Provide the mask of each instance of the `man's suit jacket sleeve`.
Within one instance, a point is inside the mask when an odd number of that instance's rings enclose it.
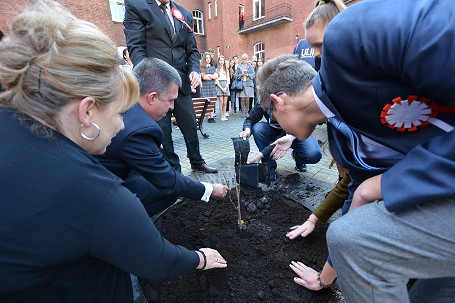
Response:
[[[176,197],[184,197],[192,199],[201,199],[205,191],[205,186],[201,183],[184,176],[175,171],[163,157],[156,143],[156,139],[154,127],[149,127],[137,131],[128,136],[121,145],[119,153],[121,158],[131,169],[135,171],[147,180],[163,193],[163,196]],[[157,124],[155,127],[159,127]]]
[[[362,119],[347,112],[352,110],[348,103],[369,106],[369,108],[379,107],[377,118],[383,105],[392,100],[384,97],[413,94],[429,98],[439,106],[455,107],[455,78],[452,74],[455,69],[455,40],[448,37],[455,37],[455,17],[443,2],[421,2],[383,0],[388,1],[387,5],[382,6],[373,1],[366,1],[350,7],[335,17],[328,26],[324,36],[323,57],[320,75],[328,80],[325,84],[327,89],[335,93],[329,95],[343,119],[347,118],[350,124],[360,122],[356,128],[368,131],[365,135],[381,143],[392,142],[400,147],[407,155],[382,176],[381,187],[385,205],[388,210],[393,211],[406,208],[438,198],[451,197],[455,196],[455,131],[447,133],[431,125],[425,128],[419,127],[415,133],[406,132],[401,133],[381,125],[378,119]],[[454,126],[454,114],[441,114],[437,117]],[[390,11],[409,12],[406,17],[399,20]],[[376,30],[384,23],[388,24],[387,30]],[[411,144],[402,144],[405,140]],[[351,28],[361,28],[354,31]],[[389,140],[393,136],[395,141]],[[336,95],[335,90],[341,94]]]
[[[381,189],[385,207],[390,211],[400,210],[421,203],[427,202],[432,200],[446,198],[455,196],[455,131],[441,135],[419,145],[408,153],[406,157],[384,173],[381,182]]]
[[[128,47],[129,55],[134,65],[138,64],[142,59],[146,58],[145,43],[146,45],[146,34],[145,36],[146,27],[131,0],[125,1],[125,6],[124,31],[126,39],[126,43]]]

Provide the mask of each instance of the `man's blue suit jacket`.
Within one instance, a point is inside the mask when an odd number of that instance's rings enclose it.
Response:
[[[455,1],[395,0],[371,0],[360,2],[348,8],[335,17],[328,26],[324,36],[323,54],[321,70],[312,82],[315,92],[324,104],[337,116],[346,122],[354,131],[402,154],[403,158],[396,163],[384,164],[387,170],[382,176],[381,187],[385,207],[391,211],[403,209],[436,199],[451,197],[455,196],[455,131],[447,132],[431,124],[426,127],[419,126],[415,131],[399,131],[381,122],[381,115],[386,105],[393,103],[393,99],[400,97],[405,100],[411,95],[427,98],[440,108],[446,107],[454,109],[455,97]],[[455,113],[439,113],[436,117],[451,126],[455,126]],[[329,146],[334,154],[340,153],[339,147],[334,144]]]
[[[173,169],[169,164],[162,156],[160,149],[163,134],[161,129],[157,123],[150,117],[140,105],[137,104],[123,114],[125,129],[119,132],[112,140],[106,151],[103,155],[97,157],[104,166],[113,173],[124,180],[132,176],[132,172],[138,173],[133,178],[128,179],[126,185],[132,192],[136,193],[141,200],[168,200],[172,198],[183,197],[197,200],[201,198],[205,191],[205,186],[201,183],[184,176]],[[138,174],[143,177],[136,176]]]

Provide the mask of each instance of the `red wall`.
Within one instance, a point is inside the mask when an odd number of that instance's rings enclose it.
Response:
[[[196,35],[199,51],[203,52],[210,48],[220,47],[221,53],[229,58],[236,54],[240,55],[245,52],[252,57],[255,43],[263,42],[265,46],[265,58],[272,58],[284,53],[292,53],[297,42],[304,37],[303,22],[314,7],[314,1],[306,0],[266,0],[266,11],[280,4],[285,3],[292,6],[292,21],[288,23],[246,35],[238,33],[239,26],[238,19],[238,6],[243,5],[245,9],[245,19],[253,14],[253,0],[242,0],[237,2],[230,0],[218,0],[218,17],[215,17],[214,0],[178,0],[177,2],[192,12],[193,9],[201,10],[204,14],[205,35]],[[112,22],[108,0],[58,0],[62,4],[76,16],[96,24],[104,32],[119,46],[125,46],[125,41],[122,22]],[[23,0],[0,0],[1,14],[0,27],[7,35],[9,30],[7,25],[14,16],[23,10],[28,1]],[[208,19],[208,2],[212,2],[212,18]],[[348,5],[352,5],[362,0],[348,1]]]

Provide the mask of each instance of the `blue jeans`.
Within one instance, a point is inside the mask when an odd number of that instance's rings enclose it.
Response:
[[[294,157],[297,166],[304,164],[313,164],[318,162],[322,157],[322,152],[316,140],[313,136],[311,136],[305,140],[301,140],[295,139],[290,147],[294,150]],[[271,127],[267,122],[258,122],[252,126],[252,133],[255,142],[260,151],[261,151],[283,135],[283,130]],[[261,162],[264,163],[269,163],[271,169],[275,170],[277,166],[276,161],[271,159],[270,155],[265,155]]]

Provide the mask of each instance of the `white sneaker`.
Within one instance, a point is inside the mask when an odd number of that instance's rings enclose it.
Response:
[[[225,115],[225,117],[229,117],[229,113],[226,112]]]
[[[225,117],[221,118],[221,121],[227,121],[229,120]]]

